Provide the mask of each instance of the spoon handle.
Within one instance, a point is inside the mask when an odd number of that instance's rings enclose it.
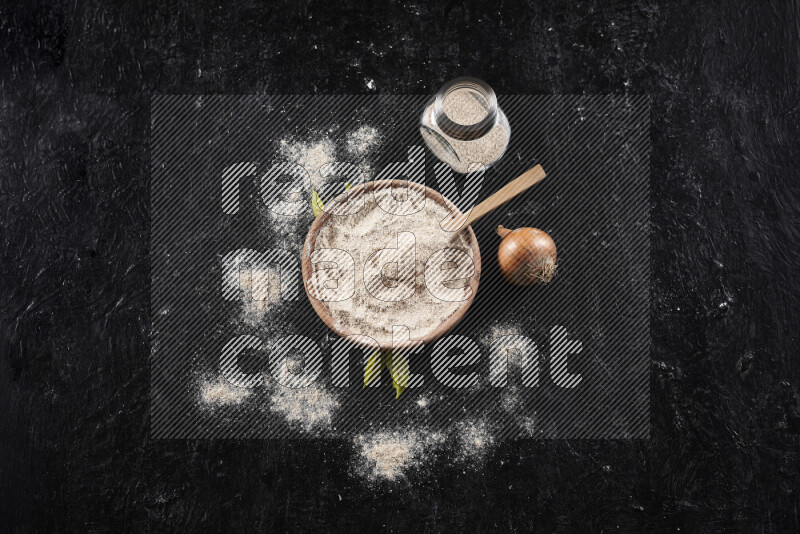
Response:
[[[528,170],[472,209],[463,226],[470,225],[477,220],[536,184],[545,178],[546,174],[541,165],[538,165]]]

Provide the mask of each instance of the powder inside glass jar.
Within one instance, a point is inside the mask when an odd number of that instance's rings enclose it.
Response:
[[[478,169],[482,166],[489,166],[494,163],[504,154],[510,140],[510,131],[506,122],[500,120],[484,135],[474,140],[463,140],[450,137],[439,127],[434,119],[434,101],[424,109],[422,120],[422,136],[437,158],[446,163],[456,172],[464,174]],[[478,123],[486,116],[487,111],[470,93],[476,94],[466,89],[449,94],[442,103],[443,110],[449,119],[465,126]],[[431,129],[435,134],[430,134]]]
[[[473,125],[478,123],[486,117],[488,113],[489,106],[484,97],[477,92],[469,89],[458,89],[447,94],[443,100],[442,105],[443,111],[451,121],[461,125]]]

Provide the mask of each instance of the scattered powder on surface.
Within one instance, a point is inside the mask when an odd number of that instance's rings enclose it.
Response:
[[[396,431],[383,431],[370,435],[360,435],[355,440],[355,444],[360,450],[358,472],[367,478],[373,480],[381,480],[396,481],[405,477],[408,471],[423,464],[429,459],[431,450],[443,442],[444,438],[442,434],[426,431],[404,429]]]
[[[535,417],[528,416],[521,419],[520,424],[522,428],[528,436],[533,437],[539,437],[542,433],[542,432],[538,425]]]
[[[535,416],[523,415],[526,410],[523,400],[525,388],[521,389],[511,384],[503,394],[501,401],[501,406],[506,413],[510,414],[521,427],[524,433],[530,437],[537,437],[541,435],[541,431],[537,426]],[[517,324],[509,323],[492,325],[481,339],[482,343],[488,348],[495,342],[507,336],[525,336],[524,332]],[[504,345],[508,352],[506,354],[510,368],[522,369],[525,364],[525,353],[526,345],[524,341],[520,339],[510,340],[506,338]]]
[[[517,389],[515,386],[511,386],[507,392],[503,395],[502,402],[502,406],[505,411],[511,414],[516,413],[520,410],[521,404],[521,400],[519,397]]]
[[[425,397],[420,397],[416,402],[417,406],[424,409],[428,407],[430,403],[428,399]]]
[[[308,172],[312,189],[320,193],[324,185],[342,179],[335,174],[329,174],[323,178],[321,171],[323,167],[337,161],[337,145],[333,138],[317,136],[306,142],[295,137],[286,137],[279,141],[279,158],[283,161],[299,164]],[[295,192],[286,200],[293,201],[303,201],[308,209],[292,215],[278,214],[263,207],[269,228],[283,248],[294,249],[303,242],[308,225],[312,219],[311,192]],[[350,157],[341,159],[348,161],[355,159],[355,163],[361,172],[361,179],[368,180],[372,178],[372,169],[370,165],[370,157],[383,138],[379,130],[372,125],[363,125],[346,135],[344,149]],[[323,202],[328,202],[331,198],[322,198]]]
[[[313,189],[318,190],[325,184],[327,180],[321,176],[320,171],[322,167],[336,161],[336,147],[333,141],[327,138],[323,138],[315,141],[307,142],[303,142],[286,138],[280,141],[280,156],[286,161],[292,162],[301,165],[309,174],[311,184]]]
[[[520,336],[524,335],[520,327],[513,324],[501,324],[492,326],[486,334],[481,338],[487,348],[497,341],[507,336]],[[525,343],[520,339],[505,339],[503,347],[507,352],[508,363],[517,368],[521,368],[525,362]]]
[[[203,406],[210,407],[216,407],[234,405],[240,405],[251,395],[252,391],[247,388],[241,388],[233,385],[223,377],[220,376],[215,378],[206,378],[201,380],[200,385],[200,401]]]
[[[301,213],[294,215],[285,215],[275,213],[269,210],[265,210],[269,228],[281,247],[296,251],[302,243],[307,229],[307,223],[310,224],[311,218],[311,204],[309,195],[308,208],[308,213]]]
[[[283,415],[289,423],[298,424],[307,432],[325,429],[331,426],[333,414],[338,407],[338,401],[328,390],[321,386],[313,384],[302,388],[292,388],[276,385],[271,395],[271,410]]]
[[[366,193],[364,207],[357,214],[332,217],[320,230],[314,248],[333,248],[347,251],[355,261],[355,281],[354,296],[345,300],[324,302],[337,326],[342,330],[369,336],[383,346],[391,346],[393,325],[408,326],[412,339],[420,339],[431,332],[461,307],[464,302],[439,300],[427,289],[425,279],[425,265],[431,255],[441,249],[454,248],[465,252],[474,258],[467,231],[445,232],[438,223],[450,215],[448,208],[430,199],[425,200],[424,208],[410,215],[393,215],[381,208],[372,193]],[[397,277],[396,264],[390,264],[384,271],[384,276],[395,277],[390,281],[397,288],[405,288],[414,293],[406,300],[392,301],[377,298],[366,289],[363,267],[373,253],[383,248],[397,248],[399,232],[412,232],[415,237],[416,268],[412,277]],[[466,286],[463,280],[452,282],[453,286]],[[391,190],[381,190],[381,194],[392,195]],[[342,273],[340,279],[348,275]]]
[[[466,173],[494,163],[504,154],[510,138],[508,130],[499,122],[488,132],[480,138],[472,140],[462,140],[453,138],[444,133],[433,120],[433,111],[434,105],[432,101],[423,112],[423,124],[431,128],[445,139],[456,153],[457,158],[436,137],[429,134],[424,134],[427,143],[438,158],[449,165],[456,173]],[[474,116],[482,112],[485,117],[485,111],[471,95],[465,96],[475,101],[475,111],[471,112],[455,111],[455,105],[452,111],[457,115]],[[450,95],[443,104],[443,106],[455,95]],[[463,106],[459,104],[459,109]]]
[[[308,193],[308,198],[302,202],[308,209],[296,214],[285,215],[276,213],[271,210],[263,203],[259,203],[256,208],[264,224],[265,229],[275,241],[275,247],[293,251],[297,251],[301,249],[307,230],[313,219],[313,213],[311,208],[310,193]]]
[[[487,422],[483,421],[478,422],[472,421],[462,421],[457,425],[456,436],[459,448],[458,451],[458,459],[462,461],[475,461],[483,459],[494,444],[495,440]]]
[[[381,141],[382,137],[378,129],[373,126],[367,125],[363,125],[356,130],[349,133],[346,137],[346,149],[348,154],[362,158],[366,157]]]
[[[295,163],[301,166],[308,172],[312,189],[318,190],[329,180],[321,176],[320,171],[323,166],[336,161],[336,147],[332,140],[325,138],[304,142],[291,137],[279,140],[279,156],[282,161]],[[286,200],[291,201],[302,201],[304,207],[308,207],[293,214],[280,214],[263,207],[268,223],[268,227],[279,242],[279,246],[290,249],[295,249],[301,245],[306,233],[307,225],[313,216],[311,206],[311,191],[305,192],[295,192]],[[335,178],[331,175],[329,179]]]
[[[242,306],[240,316],[241,322],[249,327],[255,328],[260,326],[274,314],[278,311],[281,300],[280,274],[278,270],[273,268],[262,269],[257,267],[252,267],[248,269],[242,269],[239,276],[240,292],[242,299]]]
[[[283,415],[288,423],[299,425],[306,433],[330,428],[333,416],[339,405],[337,398],[323,385],[317,381],[307,386],[295,388],[284,386],[279,383],[273,383],[268,386],[270,394],[270,408],[273,412]],[[286,363],[279,372],[284,376],[278,378],[286,384],[286,374],[295,374],[302,370],[302,364],[288,359]]]

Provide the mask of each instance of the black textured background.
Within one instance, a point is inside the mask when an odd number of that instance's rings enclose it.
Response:
[[[359,10],[332,1],[316,4],[194,3],[178,8],[163,3],[5,2],[0,7],[0,196],[2,297],[0,301],[0,531],[68,532],[377,530],[412,531],[696,531],[797,532],[800,528],[800,365],[796,362],[800,252],[799,120],[800,90],[800,9],[797,2],[722,2],[700,7],[696,2],[572,2],[554,5],[495,2],[430,6],[425,2]],[[501,93],[647,93],[652,105],[652,438],[648,441],[553,441],[508,443],[494,453],[486,470],[464,472],[442,462],[433,476],[414,475],[406,485],[366,487],[348,474],[349,446],[338,442],[153,441],[148,438],[148,132],[150,96],[156,93],[431,93],[446,79],[466,73],[484,78]]]

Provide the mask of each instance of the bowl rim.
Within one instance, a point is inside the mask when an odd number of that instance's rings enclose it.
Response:
[[[337,327],[327,307],[309,293],[309,279],[312,273],[312,265],[310,259],[319,232],[332,216],[329,212],[324,211],[315,218],[306,236],[301,255],[301,271],[304,289],[313,309],[328,328],[344,339],[350,337],[354,344],[375,349],[383,350],[411,348],[419,344],[426,345],[438,340],[455,327],[466,314],[473,302],[477,293],[481,275],[481,255],[477,238],[471,226],[466,228],[473,253],[474,274],[469,279],[469,285],[472,290],[471,294],[452,315],[420,339],[413,339],[396,347],[390,346],[386,347],[366,335]],[[425,192],[426,198],[438,203],[461,215],[457,207],[442,194],[431,188],[419,183],[396,179],[365,182],[354,187],[337,196],[331,203],[348,200],[358,195],[368,193],[376,189],[408,187]],[[375,343],[365,343],[364,336]]]

